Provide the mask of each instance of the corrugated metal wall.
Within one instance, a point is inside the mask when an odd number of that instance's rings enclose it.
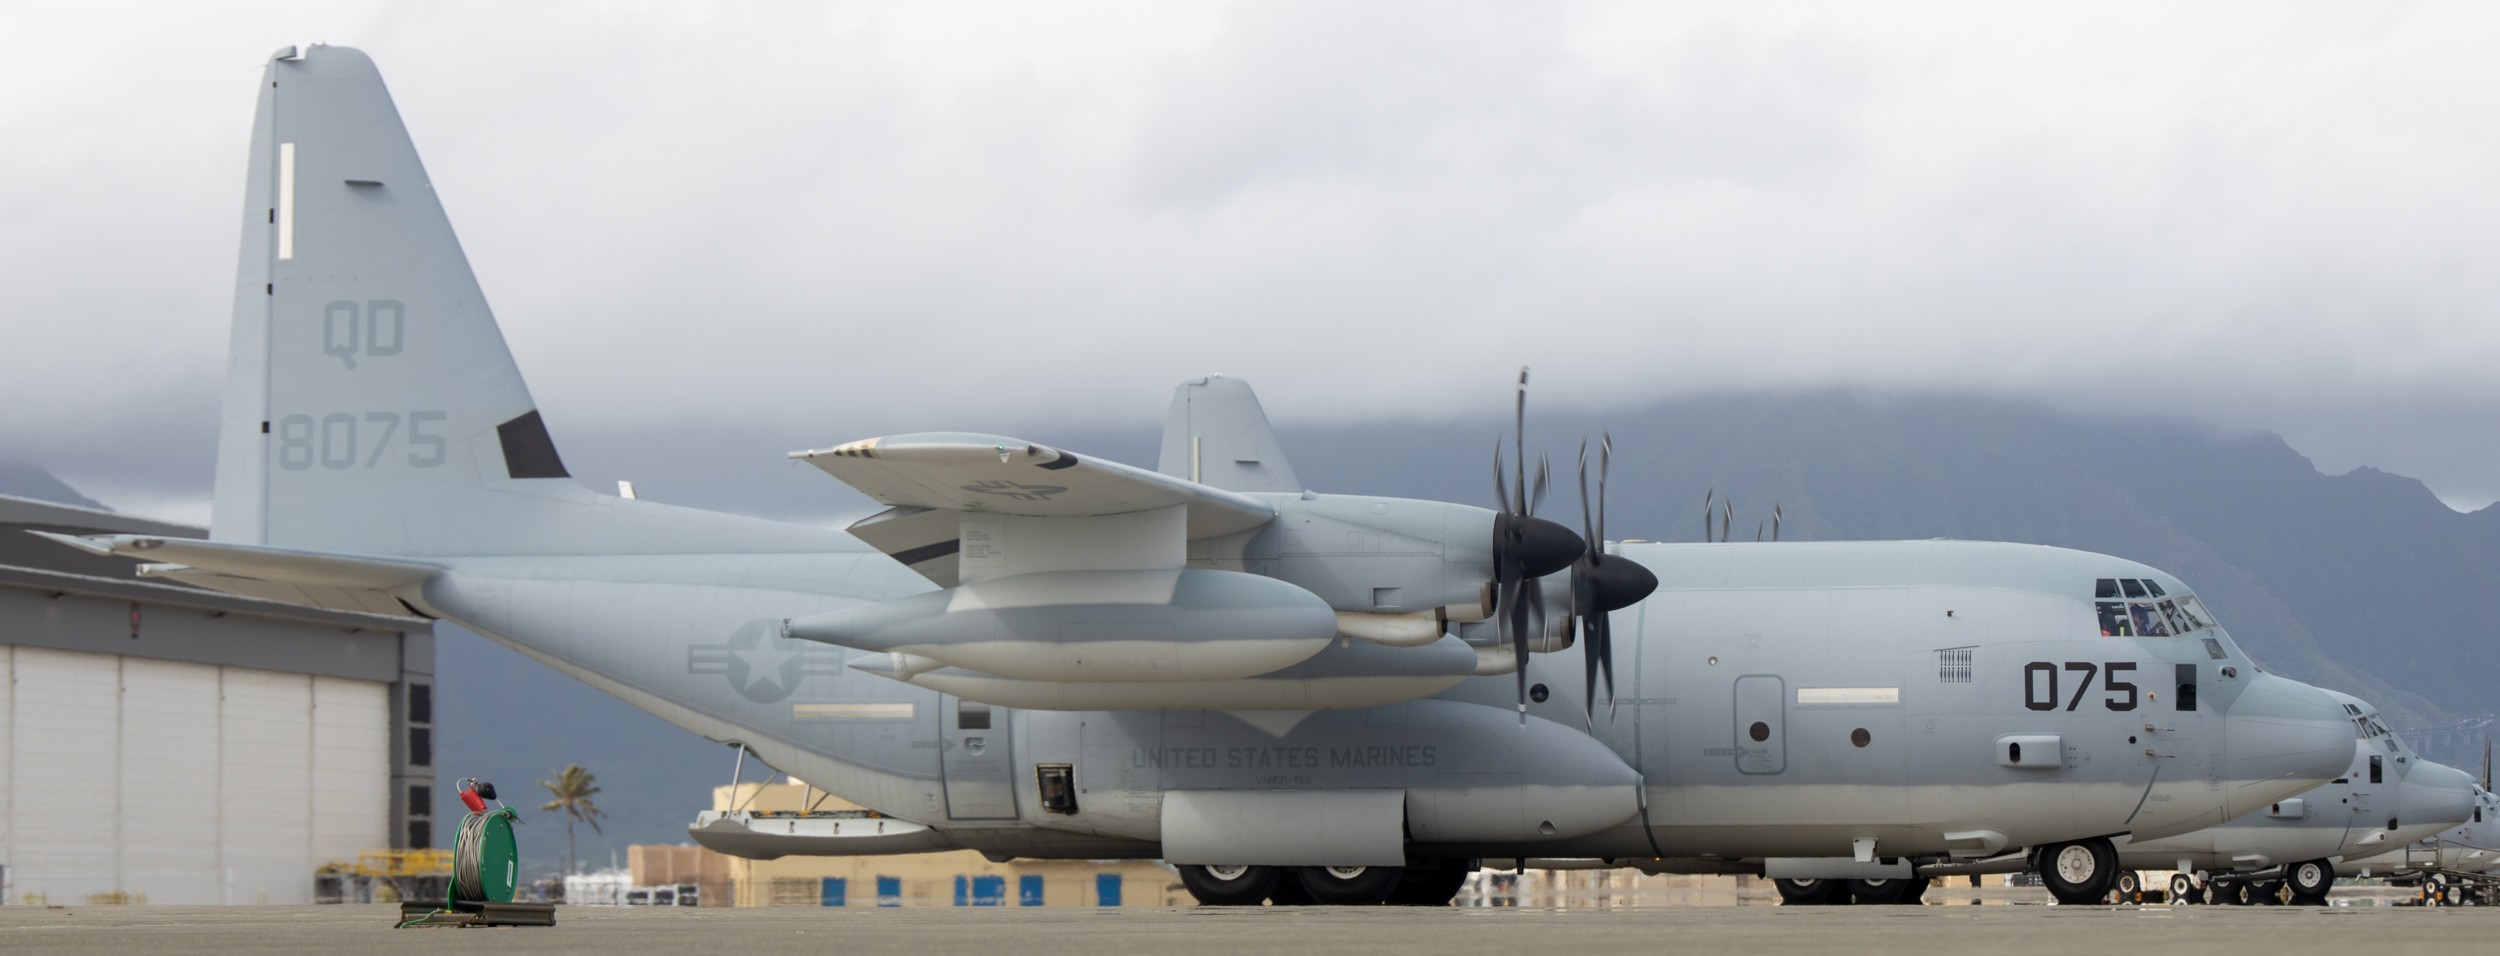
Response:
[[[9,902],[310,903],[313,873],[321,864],[389,846],[390,693],[386,683],[15,646],[0,646],[0,862],[7,865]]]

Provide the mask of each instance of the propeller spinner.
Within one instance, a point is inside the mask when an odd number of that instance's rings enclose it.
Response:
[[[1502,507],[1495,517],[1492,551],[1496,577],[1496,609],[1503,637],[1510,642],[1514,652],[1520,717],[1524,726],[1529,695],[1527,669],[1530,636],[1542,629],[1544,621],[1543,593],[1534,581],[1573,566],[1587,546],[1570,528],[1532,515],[1548,487],[1550,471],[1541,459],[1532,487],[1528,481],[1524,449],[1524,412],[1529,369],[1521,368],[1516,393],[1514,448],[1516,455],[1516,470],[1506,475],[1502,451],[1497,439],[1494,458],[1497,496]]]
[[[1654,592],[1660,581],[1643,565],[1621,556],[1605,554],[1605,488],[1611,460],[1611,436],[1601,434],[1599,475],[1593,513],[1588,483],[1585,439],[1579,454],[1579,484],[1586,537],[1584,551],[1572,565],[1573,617],[1580,631],[1586,672],[1584,701],[1593,720],[1595,691],[1602,673],[1612,711],[1615,693],[1612,672],[1611,612],[1634,605]]]

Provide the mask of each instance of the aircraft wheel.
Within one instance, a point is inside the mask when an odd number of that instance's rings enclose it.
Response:
[[[1406,867],[1403,876],[1385,901],[1387,905],[1436,907],[1449,905],[1464,886],[1469,873],[1466,860],[1436,860]]]
[[[1854,879],[1846,881],[1846,889],[1852,902],[1857,905],[1892,905],[1917,902],[1913,888],[1923,891],[1923,880],[1909,879]]]
[[[2320,859],[2294,864],[2287,871],[2287,882],[2291,891],[2294,905],[2323,906],[2335,880],[2334,870],[2331,861]]]
[[[1303,867],[1300,872],[1300,883],[1316,903],[1323,905],[1378,905],[1385,901],[1400,883],[1405,868],[1376,866],[1332,867]]]
[[[1835,905],[1850,902],[1849,888],[1846,881],[1818,879],[1796,879],[1778,878],[1773,882],[1781,897],[1783,905]]]
[[[1290,868],[1279,870],[1279,879],[1267,899],[1272,906],[1308,906],[1317,905],[1317,900],[1313,898],[1300,880],[1298,872]]]
[[[1265,901],[1277,886],[1281,875],[1273,866],[1222,866],[1183,865],[1176,867],[1185,887],[1202,906],[1242,906],[1257,905]]]
[[[2035,867],[2042,881],[2057,902],[2068,905],[2099,905],[2106,899],[2116,881],[2119,868],[2116,851],[2109,840],[2098,837],[2044,847],[2035,859]]]
[[[2200,905],[2206,902],[2205,888],[2197,886],[2191,876],[2185,873],[2177,873],[2172,876],[2169,885],[2169,899],[2173,905]]]
[[[2281,905],[2283,901],[2282,896],[2283,883],[2279,881],[2262,881],[2252,885],[2252,895],[2254,904],[2268,906]]]
[[[2122,870],[2117,877],[2115,888],[2119,902],[2123,904],[2138,904],[2142,902],[2142,874],[2129,870]]]
[[[2234,881],[2213,886],[2209,892],[2215,902],[2236,906],[2252,906],[2254,894],[2249,883],[2241,881]]]

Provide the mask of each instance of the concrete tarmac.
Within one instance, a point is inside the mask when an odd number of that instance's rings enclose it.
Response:
[[[116,906],[55,908],[0,905],[0,954],[416,953],[477,952],[619,955],[627,953],[808,954],[918,953],[1002,956],[1282,953],[1302,954],[1493,953],[1547,956],[1623,953],[1846,953],[1855,956],[1955,953],[2057,954],[2170,953],[2360,954],[2490,952],[2500,937],[2500,907],[2422,909],[2377,906],[2329,907],[2070,907],[2039,905],[1929,905],[1913,907],[1666,907],[1604,910],[1336,908],[1176,909],[830,909],[562,908],[554,928],[393,929],[397,907],[378,905],[263,907]]]

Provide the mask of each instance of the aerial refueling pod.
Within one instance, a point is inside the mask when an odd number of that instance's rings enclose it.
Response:
[[[1246,678],[1290,667],[1320,653],[1337,633],[1336,615],[1320,598],[1292,584],[1246,573],[1200,569],[1038,572],[979,581],[947,589],[790,620],[785,635],[893,655],[887,675],[902,679],[948,666],[1017,680],[1053,682],[1183,682]]]

